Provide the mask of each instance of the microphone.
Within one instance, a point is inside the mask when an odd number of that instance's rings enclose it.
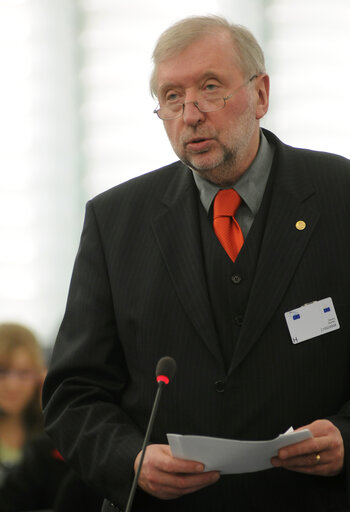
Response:
[[[140,460],[133,482],[130,492],[125,512],[130,512],[132,505],[138,482],[140,472],[142,467],[147,445],[148,445],[153,426],[159,403],[162,391],[165,385],[167,385],[174,376],[176,371],[176,363],[174,359],[168,356],[164,356],[158,362],[156,368],[156,378],[158,385],[156,396],[153,405],[142,448]]]

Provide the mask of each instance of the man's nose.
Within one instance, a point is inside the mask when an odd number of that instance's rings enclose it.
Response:
[[[188,101],[184,103],[183,112],[183,119],[185,124],[194,126],[195,125],[199,124],[201,121],[202,123],[205,118],[205,114],[199,110],[199,109],[195,101]]]

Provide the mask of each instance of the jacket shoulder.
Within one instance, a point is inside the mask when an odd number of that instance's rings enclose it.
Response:
[[[276,146],[278,151],[289,157],[296,158],[305,159],[307,162],[327,167],[331,164],[350,170],[350,160],[343,156],[328,152],[314,150],[296,147],[289,145],[281,141],[275,134],[265,129],[262,130],[269,142]]]
[[[97,205],[101,203],[104,203],[115,200],[122,197],[129,197],[140,194],[146,198],[151,191],[153,196],[155,194],[160,194],[169,187],[169,184],[179,179],[181,176],[188,169],[179,161],[173,163],[152,171],[146,173],[119,184],[95,196],[91,201]]]
[[[322,184],[328,182],[337,187],[343,183],[350,184],[350,160],[342,156],[332,153],[302,148],[293,147],[284,143],[280,140],[272,133],[264,129],[264,132],[269,142],[275,145],[278,162],[280,166],[287,166],[289,170],[301,178],[302,176],[311,180],[316,184]]]

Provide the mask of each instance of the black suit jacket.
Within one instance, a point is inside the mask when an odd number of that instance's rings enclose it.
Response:
[[[276,149],[272,172],[273,186],[263,239],[247,307],[232,361],[227,372],[220,350],[206,283],[198,219],[198,194],[190,171],[179,162],[132,180],[102,194],[88,203],[81,242],[74,268],[66,313],[59,333],[44,390],[45,413],[47,429],[61,452],[83,476],[120,508],[124,507],[133,476],[133,461],[140,448],[156,389],[154,370],[159,357],[170,355],[177,361],[178,371],[161,402],[152,438],[153,443],[166,443],[166,433],[199,434],[241,439],[270,439],[292,426],[296,428],[318,419],[328,417],[341,429],[346,449],[345,470],[340,476],[331,478],[312,477],[275,469],[252,474],[225,476],[214,486],[177,500],[162,502],[139,491],[134,510],[248,510],[347,510],[346,483],[349,462],[350,328],[350,164],[346,159],[328,154],[296,149],[283,145],[272,133],[264,132]],[[340,329],[295,345],[291,341],[283,313],[309,302],[332,297],[340,324]],[[307,224],[304,230],[295,229],[299,219]],[[224,392],[217,392],[217,381],[223,382]]]
[[[18,512],[53,509],[56,498],[60,491],[60,487],[68,472],[68,467],[55,449],[50,439],[43,435],[40,435],[29,442],[26,446],[21,461],[10,469],[5,480],[0,488],[0,512]]]

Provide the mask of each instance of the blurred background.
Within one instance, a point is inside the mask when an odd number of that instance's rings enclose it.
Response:
[[[82,226],[85,202],[98,193],[116,184],[176,160],[159,120],[152,112],[155,104],[148,91],[153,46],[160,33],[172,23],[188,15],[219,14],[252,30],[265,51],[268,72],[271,77],[271,107],[262,124],[290,145],[333,152],[350,157],[349,96],[350,70],[350,0],[178,0],[171,2],[158,0],[0,0],[0,321],[22,322],[32,328],[44,346],[49,347],[54,341],[64,310],[71,272]]]

